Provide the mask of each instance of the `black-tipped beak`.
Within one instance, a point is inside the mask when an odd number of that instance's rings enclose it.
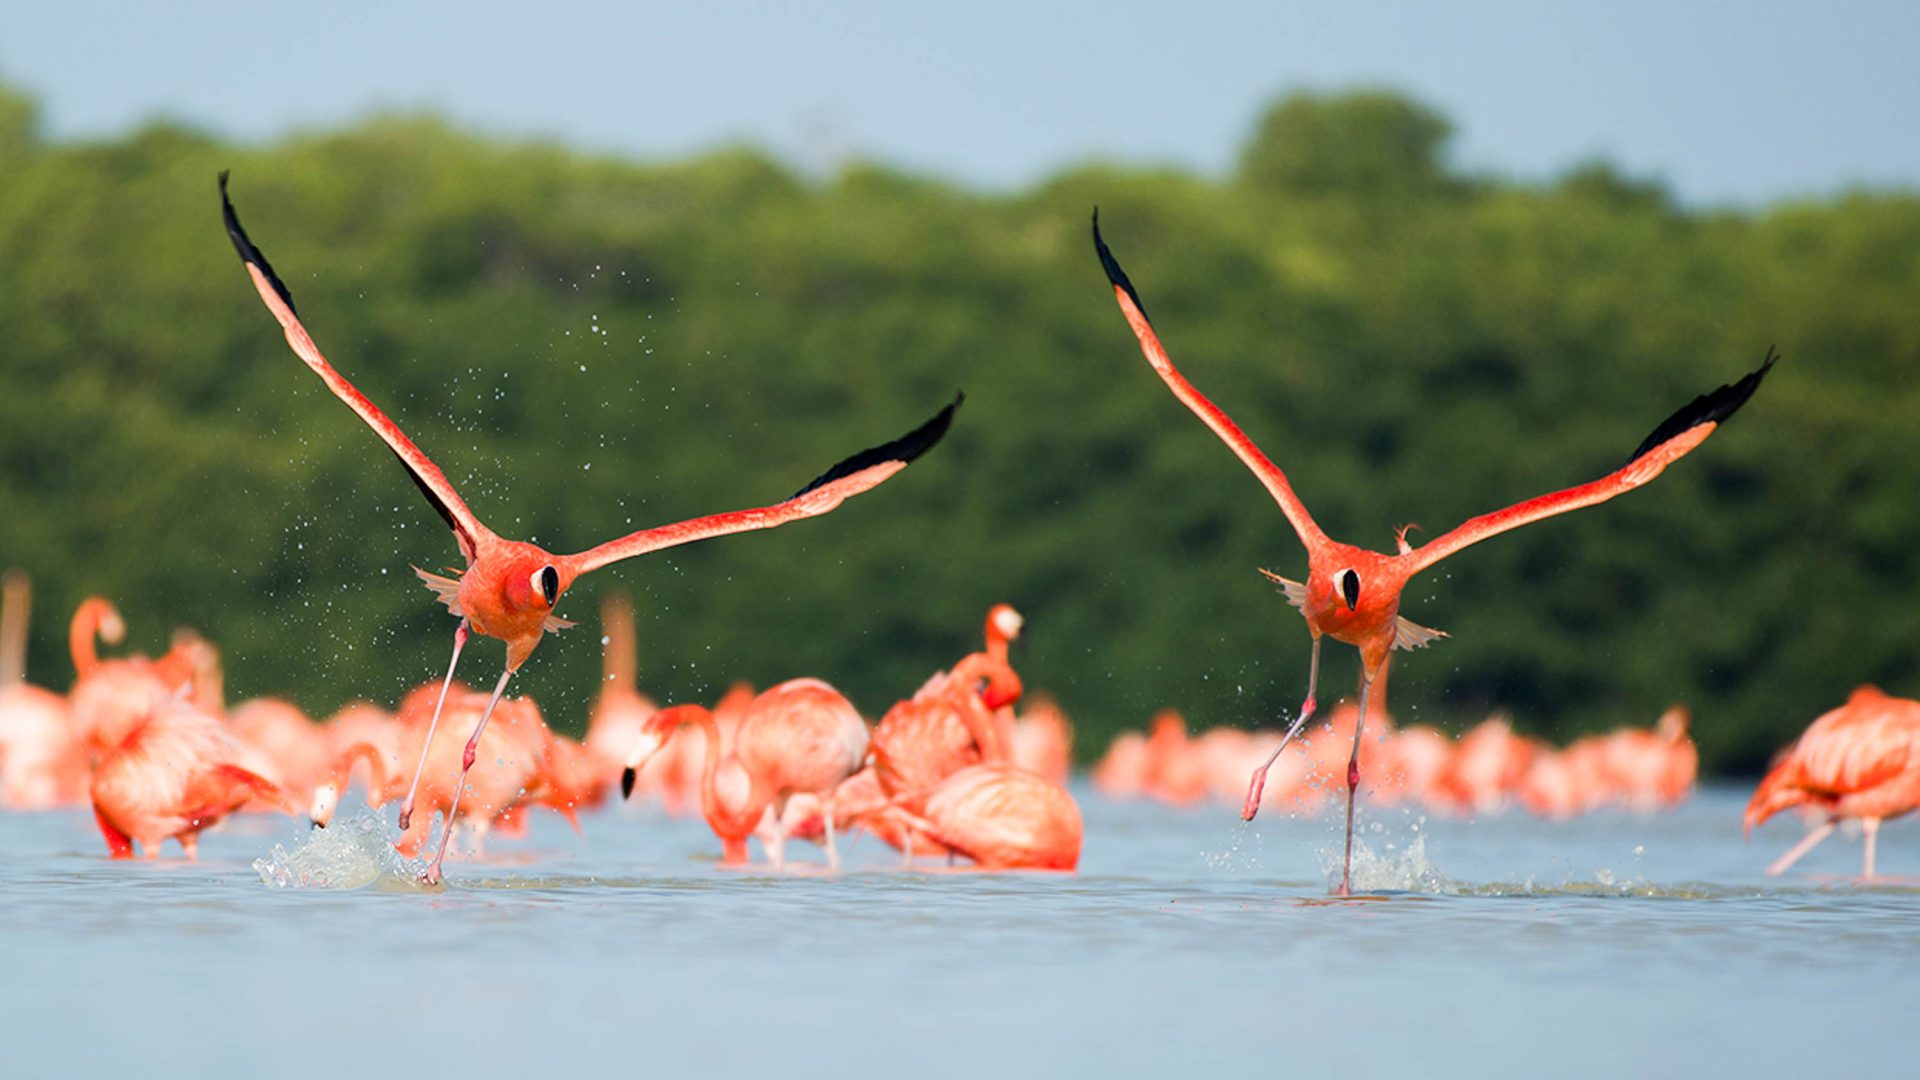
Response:
[[[311,829],[326,829],[326,823],[315,820],[312,820],[310,823]]]
[[[1350,612],[1356,610],[1360,589],[1360,582],[1357,574],[1349,570],[1341,579],[1341,587],[1342,595]]]
[[[621,778],[621,790],[623,800],[630,798],[637,779],[637,770],[630,766],[624,769]]]

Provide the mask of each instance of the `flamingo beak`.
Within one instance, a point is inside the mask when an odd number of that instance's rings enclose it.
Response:
[[[310,812],[310,823],[313,828],[326,828],[337,807],[339,797],[338,788],[331,782],[316,788]]]
[[[629,756],[627,764],[622,774],[621,785],[623,799],[630,798],[637,779],[638,772],[663,745],[663,738],[653,731],[643,731]]]

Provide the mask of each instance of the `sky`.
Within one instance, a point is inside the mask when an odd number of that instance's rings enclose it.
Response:
[[[473,0],[447,5],[345,0],[304,4],[68,1],[16,5],[0,34],[0,78],[39,100],[45,132],[55,138],[108,138],[159,116],[247,142],[348,123],[376,112],[434,110],[477,132],[555,138],[585,149],[657,161],[744,140],[816,172],[855,156],[989,190],[1013,190],[1090,160],[1226,173],[1265,106],[1285,91],[1387,86],[1412,94],[1455,123],[1454,165],[1536,181],[1603,157],[1633,176],[1661,180],[1692,206],[1753,206],[1860,185],[1920,189],[1920,3],[1583,3],[1173,2],[1000,0],[797,3]]]

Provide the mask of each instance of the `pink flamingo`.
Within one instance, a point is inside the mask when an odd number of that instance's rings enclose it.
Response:
[[[83,745],[74,737],[66,697],[25,681],[25,661],[31,599],[30,583],[23,573],[9,570],[0,586],[0,805],[15,809],[48,809],[85,801],[89,772]]]
[[[157,705],[96,767],[90,788],[97,823],[113,858],[131,858],[137,842],[148,858],[157,858],[162,840],[176,838],[188,860],[197,858],[197,834],[254,798],[267,800],[290,814],[299,812],[293,803],[274,783],[238,765],[239,747],[220,723],[186,700],[172,699]]]
[[[1840,819],[1859,819],[1864,833],[1864,878],[1871,880],[1875,873],[1875,843],[1880,822],[1911,812],[1920,802],[1920,702],[1890,696],[1870,684],[1857,688],[1844,705],[1817,718],[1760,782],[1745,811],[1744,826],[1748,833],[1782,810],[1805,805],[1823,813],[1826,820],[1767,868],[1768,875],[1780,875],[1833,831]]]
[[[636,532],[573,555],[554,555],[531,543],[503,539],[480,522],[442,472],[396,424],[331,366],[300,322],[290,292],[246,234],[227,195],[227,173],[219,177],[223,217],[230,240],[246,268],[260,298],[282,328],[289,346],[387,445],[452,532],[467,566],[456,578],[416,570],[417,574],[459,620],[445,686],[450,686],[459,656],[471,630],[506,643],[506,664],[490,699],[497,704],[511,676],[529,657],[545,633],[572,625],[552,614],[559,597],[578,577],[613,563],[670,547],[739,532],[771,528],[830,512],[846,499],[879,486],[941,440],[964,395],[907,435],[844,460],[782,502],[770,506],[717,514]],[[423,875],[429,883],[437,882],[452,827],[452,816],[494,705],[481,710],[461,762],[461,775],[438,851]],[[398,815],[403,830],[409,827],[424,757]],[[428,729],[428,746],[440,715],[437,707]]]
[[[819,679],[799,678],[782,683],[755,697],[741,720],[731,756],[722,754],[718,727],[711,711],[693,704],[664,709],[649,719],[631,755],[622,781],[624,793],[630,795],[637,772],[682,726],[700,726],[708,739],[701,785],[703,814],[723,844],[723,863],[736,864],[746,861],[746,840],[771,813],[765,843],[770,863],[778,870],[784,863],[785,819],[788,801],[796,795],[809,795],[821,802],[828,866],[839,867],[834,825],[836,788],[859,768],[868,750],[869,731],[853,705],[833,687]],[[718,786],[723,757],[735,775],[726,793]]]
[[[395,794],[391,792],[387,756],[373,742],[361,741],[347,746],[334,757],[328,768],[325,779],[314,788],[309,815],[311,824],[324,829],[330,822],[344,793],[348,790],[355,764],[364,763],[368,774],[366,802],[369,807],[377,810]]]
[[[1096,212],[1092,239],[1118,304],[1148,362],[1175,396],[1210,428],[1256,476],[1272,496],[1308,553],[1309,575],[1303,584],[1266,572],[1306,620],[1312,642],[1307,694],[1300,712],[1276,752],[1276,756],[1314,713],[1320,644],[1324,635],[1357,647],[1362,659],[1360,713],[1363,720],[1374,715],[1368,704],[1374,684],[1385,674],[1392,650],[1423,647],[1443,635],[1399,616],[1402,590],[1413,577],[1463,549],[1498,534],[1563,513],[1608,501],[1652,480],[1669,465],[1694,449],[1749,399],[1775,361],[1771,350],[1760,368],[1739,381],[1695,399],[1658,426],[1620,469],[1592,482],[1539,497],[1470,520],[1415,550],[1407,540],[1407,527],[1399,530],[1396,555],[1387,555],[1333,541],[1321,530],[1282,472],[1233,421],[1180,374],[1161,345],[1132,283],[1101,238]],[[1353,798],[1359,783],[1359,755],[1364,722],[1355,723],[1347,770],[1347,846],[1339,895],[1350,894]],[[1258,811],[1265,768],[1252,776],[1242,816],[1250,820]]]

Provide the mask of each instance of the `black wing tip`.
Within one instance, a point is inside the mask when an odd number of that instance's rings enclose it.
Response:
[[[1111,284],[1125,291],[1143,318],[1147,318],[1144,306],[1134,286],[1104,241],[1100,231],[1098,217],[1099,213],[1097,205],[1092,213],[1092,235],[1095,248],[1103,268]]]
[[[951,425],[955,413],[965,399],[964,390],[958,390],[951,402],[932,418],[901,437],[884,444],[862,451],[840,462],[796,492],[791,498],[797,498],[824,485],[871,467],[891,461],[910,463],[941,441]]]
[[[1761,366],[1737,381],[1701,395],[1681,408],[1653,431],[1628,460],[1628,465],[1663,443],[1701,424],[1723,422],[1740,409],[1752,396],[1779,358],[1776,348],[1770,344]]]
[[[280,298],[297,317],[297,309],[289,291],[260,250],[253,243],[241,224],[228,193],[230,170],[223,170],[218,173],[218,183],[222,204],[223,221],[230,240],[242,261],[258,267],[266,276]]]

